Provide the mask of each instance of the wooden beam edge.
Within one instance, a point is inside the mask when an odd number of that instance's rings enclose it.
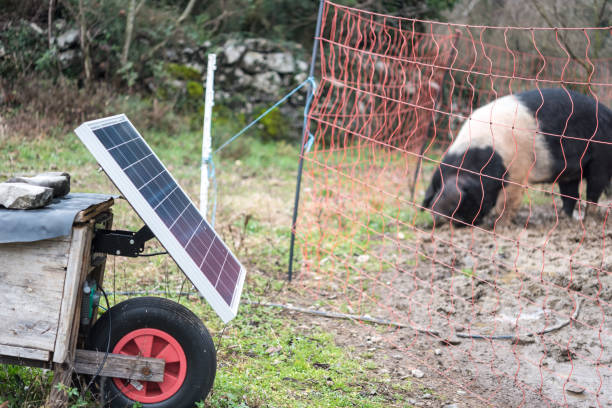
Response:
[[[163,381],[165,366],[165,361],[160,359],[109,353],[106,358],[104,365],[99,374],[100,376],[142,381],[148,381],[159,382]],[[98,372],[106,354],[105,352],[77,349],[75,353],[74,366],[75,372],[83,374],[94,375]]]

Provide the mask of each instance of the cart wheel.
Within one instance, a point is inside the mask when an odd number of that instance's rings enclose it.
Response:
[[[142,297],[127,300],[112,307],[109,312],[103,314],[89,332],[86,348],[106,352],[108,339],[109,325],[111,330],[110,349],[112,353],[158,358],[166,360],[163,382],[138,381],[101,377],[96,384],[108,405],[113,408],[131,407],[135,403],[140,403],[143,407],[154,408],[177,407],[192,408],[197,402],[205,399],[213,385],[216,369],[216,353],[212,339],[202,321],[189,310],[178,303],[163,298],[151,297]]]

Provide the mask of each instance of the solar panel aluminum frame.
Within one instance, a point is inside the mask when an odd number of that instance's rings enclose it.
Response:
[[[185,249],[164,223],[112,156],[95,134],[94,130],[126,121],[144,141],[142,137],[138,131],[124,114],[118,115],[86,122],[78,127],[75,132],[132,207],[154,234],[183,272],[208,302],[222,320],[226,323],[233,319],[236,315],[240,300],[246,272],[245,268],[239,262],[240,270],[232,298],[231,305],[228,305],[202,272],[199,267],[191,258]],[[174,182],[179,185],[151,148],[147,145],[155,157]],[[228,252],[233,255],[223,241],[219,239]],[[186,193],[186,195],[190,204],[194,204]]]

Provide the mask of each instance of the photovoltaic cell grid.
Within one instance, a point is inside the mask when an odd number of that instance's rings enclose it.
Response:
[[[124,114],[85,123],[78,128],[76,132],[123,194],[197,288],[207,299],[223,320],[227,321],[235,316],[244,279],[244,270],[238,261],[207,222],[133,126]]]

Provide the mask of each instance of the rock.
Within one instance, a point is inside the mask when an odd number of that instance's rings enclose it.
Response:
[[[299,84],[300,83],[304,82],[308,77],[308,74],[304,72],[297,74],[294,77],[294,82]]]
[[[297,69],[298,72],[305,73],[309,70],[309,64],[306,62],[302,60],[298,60],[296,63]]]
[[[370,258],[369,255],[366,254],[362,254],[357,257],[357,263],[364,263],[368,262]]]
[[[278,93],[280,89],[281,79],[278,73],[274,72],[266,72],[253,76],[253,81],[251,85],[255,88],[263,92],[274,94]]]
[[[205,72],[205,68],[203,65],[196,62],[193,62],[185,64],[186,67],[190,68],[195,71],[201,74]]]
[[[234,74],[236,79],[235,83],[242,87],[248,86],[253,83],[253,77],[247,74],[242,70],[239,68],[234,69]]]
[[[580,394],[584,393],[585,389],[585,388],[577,384],[573,383],[567,383],[566,387],[565,388],[566,391],[575,394]]]
[[[293,73],[295,69],[295,61],[293,55],[287,52],[282,53],[271,53],[266,56],[266,64],[268,68],[277,72],[283,74]]]
[[[265,54],[260,52],[252,51],[247,51],[242,58],[242,67],[247,71],[253,73],[272,71],[284,74],[289,74],[295,72],[295,61],[293,55],[287,52],[278,52]]]
[[[442,353],[441,349],[435,349],[434,352],[434,354],[438,356],[442,354]]]
[[[444,345],[445,346],[453,345],[457,345],[461,344],[461,340],[455,338],[451,339],[452,338],[446,338],[448,339],[444,339],[440,340],[440,344]]]
[[[0,183],[0,206],[12,209],[30,209],[43,207],[49,203],[50,203],[53,197],[53,191],[51,188],[32,185],[25,183]]]
[[[79,37],[79,30],[75,28],[72,28],[62,34],[56,38],[57,47],[61,50],[65,50],[70,48],[77,44]]]
[[[416,378],[420,378],[424,377],[425,373],[418,369],[412,369],[411,371],[411,375]]]
[[[463,264],[464,268],[472,269],[474,266],[475,262],[474,258],[470,255],[466,255],[463,260]]]
[[[60,172],[45,172],[32,177],[15,177],[6,181],[6,183],[24,183],[37,186],[51,188],[53,191],[53,197],[60,197],[70,193],[70,176],[68,173]]]
[[[80,55],[78,51],[73,49],[72,49],[58,53],[58,59],[60,63],[63,68],[66,68],[70,66],[75,62],[79,55]]]
[[[244,41],[246,48],[260,52],[268,53],[277,50],[279,46],[273,42],[264,38],[255,38],[251,39],[248,39]]]
[[[222,53],[225,59],[225,63],[231,65],[239,61],[242,56],[246,50],[246,45],[240,44],[235,40],[230,40],[225,43]]]
[[[257,52],[251,51],[247,51],[244,55],[242,61],[242,66],[246,71],[254,73],[261,72],[265,71],[267,67],[266,58],[264,54]]]
[[[424,399],[430,399],[432,398],[432,394],[428,393],[426,393],[422,395],[421,398]]]
[[[164,51],[164,55],[167,60],[172,61],[178,61],[178,54],[175,50],[171,49],[165,49]]]
[[[451,404],[448,404],[443,406],[443,408],[459,408],[459,405],[455,403]]]

